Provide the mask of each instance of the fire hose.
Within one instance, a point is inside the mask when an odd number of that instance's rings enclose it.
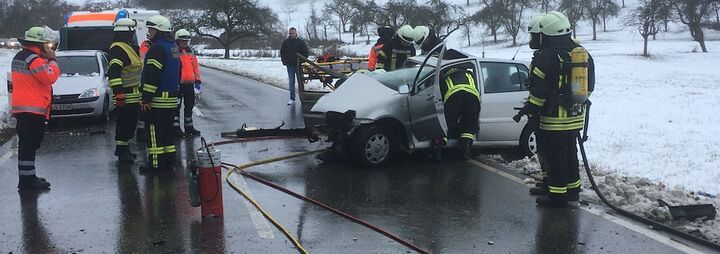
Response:
[[[663,230],[670,233],[714,249],[716,250],[720,250],[720,245],[703,238],[683,232],[671,227],[653,220],[640,216],[616,206],[609,202],[601,192],[595,181],[590,169],[584,145],[588,138],[588,134],[590,107],[592,103],[588,99],[587,104],[587,109],[585,113],[585,124],[582,137],[578,133],[577,137],[584,166],[589,181],[594,191],[603,203],[613,210],[622,215],[649,225],[657,229]]]
[[[248,168],[261,165],[315,154],[323,151],[326,149],[319,149],[276,157],[252,162],[240,165],[236,165],[228,163],[222,163],[223,167],[229,170],[226,179],[230,186],[238,192],[258,209],[263,215],[266,218],[288,238],[296,247],[300,253],[308,253],[292,235],[279,223],[260,207],[260,205],[231,181],[229,180],[229,176],[236,172],[255,181],[290,195],[303,201],[308,202],[358,224],[368,228],[385,236],[419,253],[430,253],[430,251],[421,248],[410,242],[379,227],[362,220],[308,197],[304,196],[249,173],[244,171]],[[212,145],[218,146],[227,144],[276,139],[303,138],[302,136],[278,136],[274,137],[261,137],[243,138],[213,143]]]

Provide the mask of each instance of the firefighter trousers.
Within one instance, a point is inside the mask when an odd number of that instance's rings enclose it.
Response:
[[[20,179],[33,177],[34,178],[36,174],[35,169],[35,159],[37,150],[39,149],[44,138],[46,124],[46,120],[44,116],[27,113],[20,113],[15,116],[17,120],[16,129],[18,137],[18,167]]]
[[[173,126],[173,120],[176,110],[175,108],[162,109],[152,108],[145,112],[146,121],[148,132],[147,138],[148,166],[155,169],[165,169],[174,167],[176,150]]]
[[[538,141],[542,143],[538,144],[541,148],[540,151],[546,167],[548,179],[548,188],[550,195],[558,195],[564,197],[566,193],[574,194],[580,191],[580,186],[579,163],[577,153],[577,143],[578,131],[553,131],[539,130],[541,137]]]
[[[479,128],[479,122],[480,102],[478,97],[470,93],[461,91],[450,96],[444,103],[444,109],[446,120],[448,127],[448,138],[453,139],[462,138],[475,139],[475,134]]]
[[[117,146],[128,146],[130,140],[134,137],[136,129],[138,122],[138,117],[140,109],[140,106],[137,102],[132,104],[126,104],[125,106],[117,107],[116,110],[117,114],[116,125],[116,133],[115,138]]]
[[[193,112],[192,110],[195,104],[196,100],[194,89],[194,84],[181,84],[178,96],[178,100],[176,114],[174,118],[174,127],[180,127],[180,112],[181,104],[185,103],[184,104],[184,125],[186,132],[190,128],[194,128],[193,123],[192,116]]]

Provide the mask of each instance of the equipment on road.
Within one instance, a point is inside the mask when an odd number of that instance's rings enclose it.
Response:
[[[222,138],[234,139],[241,138],[265,138],[269,137],[284,138],[292,138],[303,137],[307,138],[309,142],[313,143],[319,140],[319,134],[315,132],[308,128],[281,129],[285,124],[284,120],[280,125],[272,129],[265,129],[253,127],[249,127],[245,124],[242,125],[241,128],[235,131],[226,132],[222,132],[221,135]]]
[[[188,171],[188,185],[191,205],[194,207],[200,206],[202,217],[210,216],[215,217],[223,216],[224,211],[223,208],[221,166],[221,155],[220,150],[215,149],[215,145],[208,145],[203,137],[201,138],[202,146],[196,153],[197,161],[190,163],[190,168]]]
[[[704,220],[714,220],[716,216],[716,211],[715,207],[711,204],[688,205],[674,206],[669,205],[667,202],[661,199],[657,199],[660,206],[664,206],[668,208],[672,216],[673,220],[686,219],[691,221],[700,218]]]

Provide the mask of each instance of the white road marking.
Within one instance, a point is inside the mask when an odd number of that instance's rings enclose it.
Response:
[[[194,115],[199,117],[203,117],[204,115],[197,106],[194,106],[192,110],[192,111]]]
[[[272,229],[263,216],[248,200],[244,198],[242,199],[251,218],[261,238],[271,239],[275,237],[274,236]],[[238,174],[232,174],[231,180],[246,194],[253,199],[255,199],[249,189],[244,177]],[[232,179],[238,179],[237,181],[233,181]]]
[[[638,223],[621,217],[615,216],[599,210],[580,206],[579,208],[612,222],[620,226],[621,226],[664,244],[677,250],[685,253],[702,254],[702,252],[692,248],[668,236],[660,234],[657,232],[647,228]],[[521,184],[527,186],[522,179],[513,175],[476,160],[469,160],[470,163],[478,167],[494,173],[510,180]]]

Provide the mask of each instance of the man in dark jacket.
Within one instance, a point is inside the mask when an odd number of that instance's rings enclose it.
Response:
[[[294,103],[295,99],[295,86],[297,69],[298,67],[297,62],[298,62],[296,54],[298,53],[306,57],[308,56],[308,50],[307,46],[304,41],[298,38],[297,30],[293,27],[290,27],[288,34],[288,38],[284,40],[281,47],[280,52],[282,63],[286,66],[289,80],[290,100],[287,104],[290,105]]]

